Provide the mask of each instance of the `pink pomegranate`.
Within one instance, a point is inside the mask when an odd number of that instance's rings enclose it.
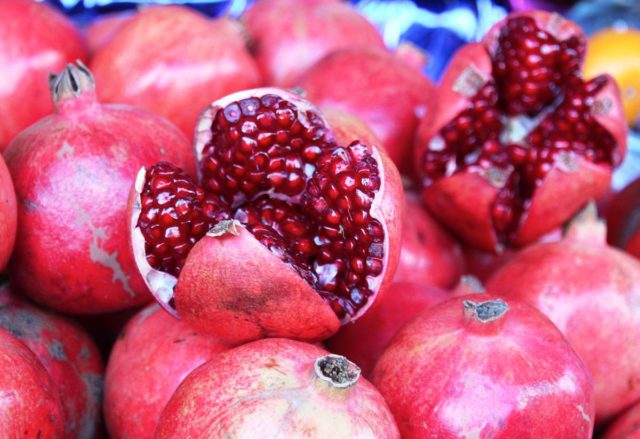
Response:
[[[351,6],[338,0],[261,0],[254,3],[243,15],[241,19],[246,28],[251,39],[251,44],[264,79],[268,84],[283,87],[295,86],[299,76],[309,67],[326,55],[336,50],[347,47],[368,46],[384,48],[384,43],[378,30]]]
[[[402,327],[425,309],[430,307],[451,297],[449,293],[434,286],[403,282],[398,282],[391,285],[382,298],[377,301],[369,312],[355,323],[343,326],[337,334],[324,343],[330,351],[348,357],[361,367],[364,377],[370,377],[376,362],[392,338]]]
[[[218,353],[228,349],[227,345],[212,337],[204,337],[166,312],[158,304],[152,304],[140,311],[137,316],[128,323],[113,348],[107,368],[105,380],[105,418],[110,437],[114,439],[139,439],[152,438],[162,411],[178,386],[191,371],[212,358]]]
[[[96,100],[92,75],[81,63],[67,66],[63,72],[52,79],[52,94],[56,112],[25,130],[13,140],[5,152],[5,158],[12,175],[18,199],[18,227],[15,251],[9,269],[15,286],[34,300],[51,308],[70,313],[100,313],[134,306],[150,299],[142,278],[137,273],[129,247],[126,209],[128,193],[136,172],[144,164],[166,158],[187,167],[193,160],[188,140],[171,124],[158,116],[127,106],[102,105]]]
[[[373,144],[361,143],[375,137],[370,134],[360,137],[363,124],[332,112],[331,117],[338,127],[335,131],[319,110],[299,96],[281,89],[267,88],[236,93],[213,103],[200,119],[196,143],[200,186],[181,170],[165,161],[140,172],[132,196],[132,241],[138,266],[150,289],[165,308],[199,330],[235,343],[271,335],[314,341],[325,339],[337,331],[341,322],[355,320],[369,308],[377,294],[391,281],[397,264],[402,206],[396,202],[402,195],[401,179],[391,161]]]
[[[558,330],[540,313],[528,305],[485,294],[475,294],[454,298],[426,310],[399,332],[382,355],[374,370],[373,381],[388,403],[394,415],[403,438],[506,438],[591,439],[594,423],[593,386],[589,372]]]
[[[88,24],[85,30],[85,35],[89,52],[92,55],[99,49],[112,40],[125,23],[131,20],[135,12],[128,10],[127,11],[117,12],[102,15]]]
[[[601,437],[604,439],[636,439],[640,438],[640,402],[637,403],[619,417],[606,429],[605,434]]]
[[[15,241],[15,237],[17,225],[17,211],[15,191],[9,171],[1,154],[0,157],[0,235],[2,239],[0,242],[0,272],[4,271],[4,269],[11,255]]]
[[[614,195],[607,210],[607,224],[608,240],[611,244],[624,249],[629,253],[640,258],[640,178],[632,182],[620,192]]]
[[[0,287],[0,326],[11,333],[24,343],[36,356],[45,368],[52,380],[54,387],[59,394],[64,422],[64,438],[93,439],[96,435],[100,421],[103,377],[103,367],[99,352],[91,339],[79,326],[64,318],[41,310],[13,296],[7,288]]]
[[[240,28],[223,19],[213,21],[191,9],[179,6],[157,6],[143,9],[121,27],[119,31],[95,53],[91,63],[91,69],[95,75],[98,85],[98,95],[105,102],[128,103],[164,116],[176,125],[191,139],[199,116],[211,101],[236,91],[261,85],[262,81],[256,65],[245,47]]]
[[[331,354],[316,346],[287,339],[266,339],[250,343],[218,355],[190,374],[179,387],[164,410],[156,434],[157,439],[184,437],[257,437],[278,437],[399,438],[398,430],[383,398],[371,384],[360,376],[360,368],[343,357]]]
[[[521,246],[535,241],[567,220],[591,199],[604,195],[609,185],[612,169],[621,162],[626,150],[626,126],[618,88],[614,80],[605,74],[586,82],[579,76],[585,48],[585,36],[577,26],[556,14],[538,11],[511,14],[492,28],[481,43],[473,43],[463,47],[453,58],[437,90],[438,111],[428,113],[421,123],[416,141],[414,161],[423,187],[423,199],[432,213],[470,245],[489,251],[497,251],[505,245]]]
[[[465,263],[460,245],[424,210],[418,196],[412,193],[406,193],[405,216],[402,232],[402,244],[398,266],[393,282],[410,282],[418,284],[431,285],[447,289],[453,287],[465,270]]]
[[[59,397],[49,375],[42,365],[28,347],[7,331],[0,327],[0,395],[0,437],[7,438],[51,438],[60,439],[64,437],[64,426]]]
[[[68,19],[47,4],[30,0],[0,0],[0,69],[3,78],[0,90],[0,153],[4,150],[11,140],[21,131],[41,118],[52,112],[53,108],[47,89],[47,80],[50,73],[61,70],[67,62],[71,62],[78,59],[86,61],[87,55],[85,46],[79,33]]]
[[[637,346],[640,335],[640,262],[620,251],[607,246],[605,238],[606,232],[604,224],[598,222],[595,216],[595,206],[591,207],[572,222],[563,240],[559,242],[532,246],[525,249],[493,275],[486,285],[488,291],[503,294],[509,298],[526,301],[537,308],[553,321],[581,357],[593,376],[595,389],[597,422],[611,417],[640,398],[640,351]]]

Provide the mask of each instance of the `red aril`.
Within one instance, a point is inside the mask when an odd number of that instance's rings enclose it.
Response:
[[[105,378],[105,418],[110,437],[114,439],[152,439],[162,411],[178,386],[189,373],[229,347],[215,338],[202,336],[186,325],[170,315],[156,303],[143,309],[125,327],[115,344],[110,356]]]
[[[614,195],[607,209],[607,234],[608,242],[627,251],[629,253],[640,258],[640,179],[637,179],[632,182],[620,192]]]
[[[261,85],[262,81],[256,65],[245,47],[239,27],[230,24],[227,19],[211,20],[191,9],[180,6],[156,6],[143,9],[120,28],[113,37],[94,54],[91,64],[98,85],[97,94],[104,102],[127,103],[165,116],[179,128],[191,139],[199,116],[211,101],[236,91]]]
[[[331,354],[316,346],[287,339],[266,339],[253,342],[220,354],[191,373],[179,387],[164,410],[156,434],[157,439],[185,437],[255,437],[258,431],[260,437],[292,437],[373,438],[385,439],[399,438],[398,430],[383,398],[371,384],[361,377],[359,368],[344,357]]]
[[[3,79],[0,87],[0,153],[4,150],[11,140],[21,131],[41,118],[52,112],[53,108],[48,90],[47,80],[50,73],[60,71],[66,63],[78,60],[87,61],[86,48],[79,33],[65,16],[45,3],[28,0],[0,0],[0,71]]]
[[[640,351],[637,346],[640,335],[640,263],[632,257],[606,245],[604,224],[598,222],[595,217],[595,206],[591,207],[572,222],[564,238],[558,242],[531,246],[523,250],[494,274],[486,286],[488,291],[501,294],[511,299],[525,301],[534,306],[547,316],[559,329],[580,356],[592,374],[595,388],[596,420],[600,422],[610,418],[635,401],[640,400]]]
[[[636,439],[640,438],[640,403],[637,403],[620,416],[606,429],[602,439]]]
[[[165,119],[132,107],[121,105],[102,105],[96,100],[92,75],[82,64],[70,65],[52,80],[52,96],[57,111],[20,133],[5,151],[5,158],[12,175],[18,200],[18,229],[15,249],[9,269],[14,286],[34,300],[51,308],[70,313],[98,313],[122,309],[146,302],[150,297],[143,281],[137,272],[128,242],[127,197],[136,173],[143,164],[166,158],[187,167],[193,160],[190,145],[185,136]]]
[[[9,171],[1,154],[0,156],[0,236],[3,238],[0,242],[0,272],[4,271],[4,269],[11,255],[14,246],[17,224],[17,211],[15,191]]]
[[[416,141],[414,161],[421,179],[424,200],[430,211],[470,245],[493,252],[506,245],[521,246],[535,241],[566,221],[591,199],[604,195],[609,185],[612,169],[621,162],[626,150],[626,126],[618,87],[612,78],[605,75],[586,81],[579,76],[584,54],[585,36],[577,26],[556,14],[533,11],[512,14],[492,28],[482,42],[466,45],[454,56],[437,90],[438,111],[429,113],[422,121]]]
[[[380,139],[390,157],[403,173],[412,172],[411,151],[416,130],[421,116],[426,113],[430,113],[433,102],[434,85],[418,69],[384,49],[371,47],[341,49],[329,54],[307,70],[300,78],[298,84],[306,93],[308,99],[323,108],[334,108],[354,114],[364,121]]]
[[[370,377],[376,362],[392,338],[402,327],[425,309],[430,307],[451,297],[449,293],[434,286],[403,282],[394,282],[376,302],[369,312],[356,322],[343,326],[337,334],[325,342],[330,351],[347,357],[359,365],[365,377]]]
[[[474,294],[454,298],[426,310],[399,332],[382,355],[374,370],[373,381],[388,403],[403,438],[436,438],[441,439],[469,437],[502,439],[512,438],[591,439],[594,422],[593,385],[588,371],[562,335],[548,319],[528,305],[486,294]]]
[[[334,120],[346,122],[334,132],[319,110],[299,96],[280,89],[256,89],[233,94],[213,103],[199,121],[196,148],[200,185],[170,163],[160,163],[139,174],[130,203],[132,210],[132,241],[139,269],[157,299],[169,310],[203,332],[212,333],[228,341],[239,342],[269,336],[283,336],[315,341],[330,337],[342,323],[359,318],[373,302],[375,295],[389,283],[397,265],[402,207],[396,201],[402,197],[401,180],[394,166],[376,145],[366,145],[351,135],[363,126],[332,113]]]

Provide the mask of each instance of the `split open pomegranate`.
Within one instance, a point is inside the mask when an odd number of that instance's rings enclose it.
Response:
[[[377,146],[359,142],[364,137],[351,128],[351,119],[334,131],[319,110],[297,95],[283,90],[264,88],[235,93],[213,103],[199,121],[196,142],[199,184],[183,171],[168,163],[160,163],[140,172],[134,191],[132,223],[134,252],[139,267],[151,290],[165,308],[201,329],[231,341],[244,341],[265,336],[281,336],[320,341],[336,332],[341,323],[358,318],[371,304],[376,294],[393,277],[398,255],[402,189],[398,171]]]
[[[585,82],[579,75],[585,49],[585,36],[577,26],[557,15],[539,11],[512,14],[492,28],[481,43],[472,43],[462,48],[454,57],[438,89],[439,111],[429,113],[422,121],[416,145],[416,162],[422,185],[424,201],[432,212],[471,245],[492,251],[504,244],[518,246],[532,242],[570,218],[590,199],[600,197],[607,190],[613,167],[620,163],[626,151],[626,127],[618,87],[611,77],[603,75]]]

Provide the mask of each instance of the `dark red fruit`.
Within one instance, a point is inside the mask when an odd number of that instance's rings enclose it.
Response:
[[[11,255],[14,246],[17,226],[17,208],[15,191],[9,171],[1,154],[0,156],[0,236],[2,239],[0,242],[0,272],[4,271],[4,269]]]
[[[609,243],[625,250],[636,257],[640,258],[640,179],[636,179],[620,192],[614,195],[607,209],[607,237]]]
[[[584,55],[585,36],[577,26],[554,14],[534,11],[512,14],[492,28],[482,42],[466,45],[454,57],[437,91],[438,112],[429,113],[422,121],[416,142],[415,161],[421,180],[424,201],[435,215],[469,244],[492,252],[505,244],[518,246],[533,242],[567,220],[591,199],[603,195],[607,190],[613,168],[621,162],[626,150],[626,127],[618,87],[612,78],[605,75],[586,81],[581,78],[580,70]]]

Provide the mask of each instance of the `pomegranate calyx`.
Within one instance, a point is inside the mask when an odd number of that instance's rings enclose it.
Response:
[[[597,207],[595,201],[591,201],[566,224],[564,230],[564,239],[568,239],[575,242],[581,242],[590,245],[606,245],[606,223],[598,217]]]
[[[509,309],[509,307],[505,301],[501,299],[492,300],[481,302],[477,302],[470,300],[463,300],[464,314],[465,316],[481,323],[488,323],[501,319]]]
[[[49,78],[49,81],[53,102],[57,103],[67,99],[77,97],[86,92],[95,90],[95,81],[92,74],[82,61],[77,60],[75,64],[69,63],[61,73],[57,74],[52,73]]]
[[[343,356],[333,354],[329,354],[316,359],[314,366],[314,370],[317,378],[321,381],[327,383],[330,387],[343,389],[348,388],[356,384],[361,374],[361,369],[354,363]]]
[[[486,290],[482,282],[476,276],[469,274],[461,275],[458,285],[455,289],[456,292],[463,292],[466,294],[474,294],[486,293]]]
[[[240,222],[234,219],[228,220],[223,220],[214,225],[206,234],[206,236],[213,237],[218,237],[230,234],[234,236],[238,236],[239,234],[237,227],[242,225]]]

